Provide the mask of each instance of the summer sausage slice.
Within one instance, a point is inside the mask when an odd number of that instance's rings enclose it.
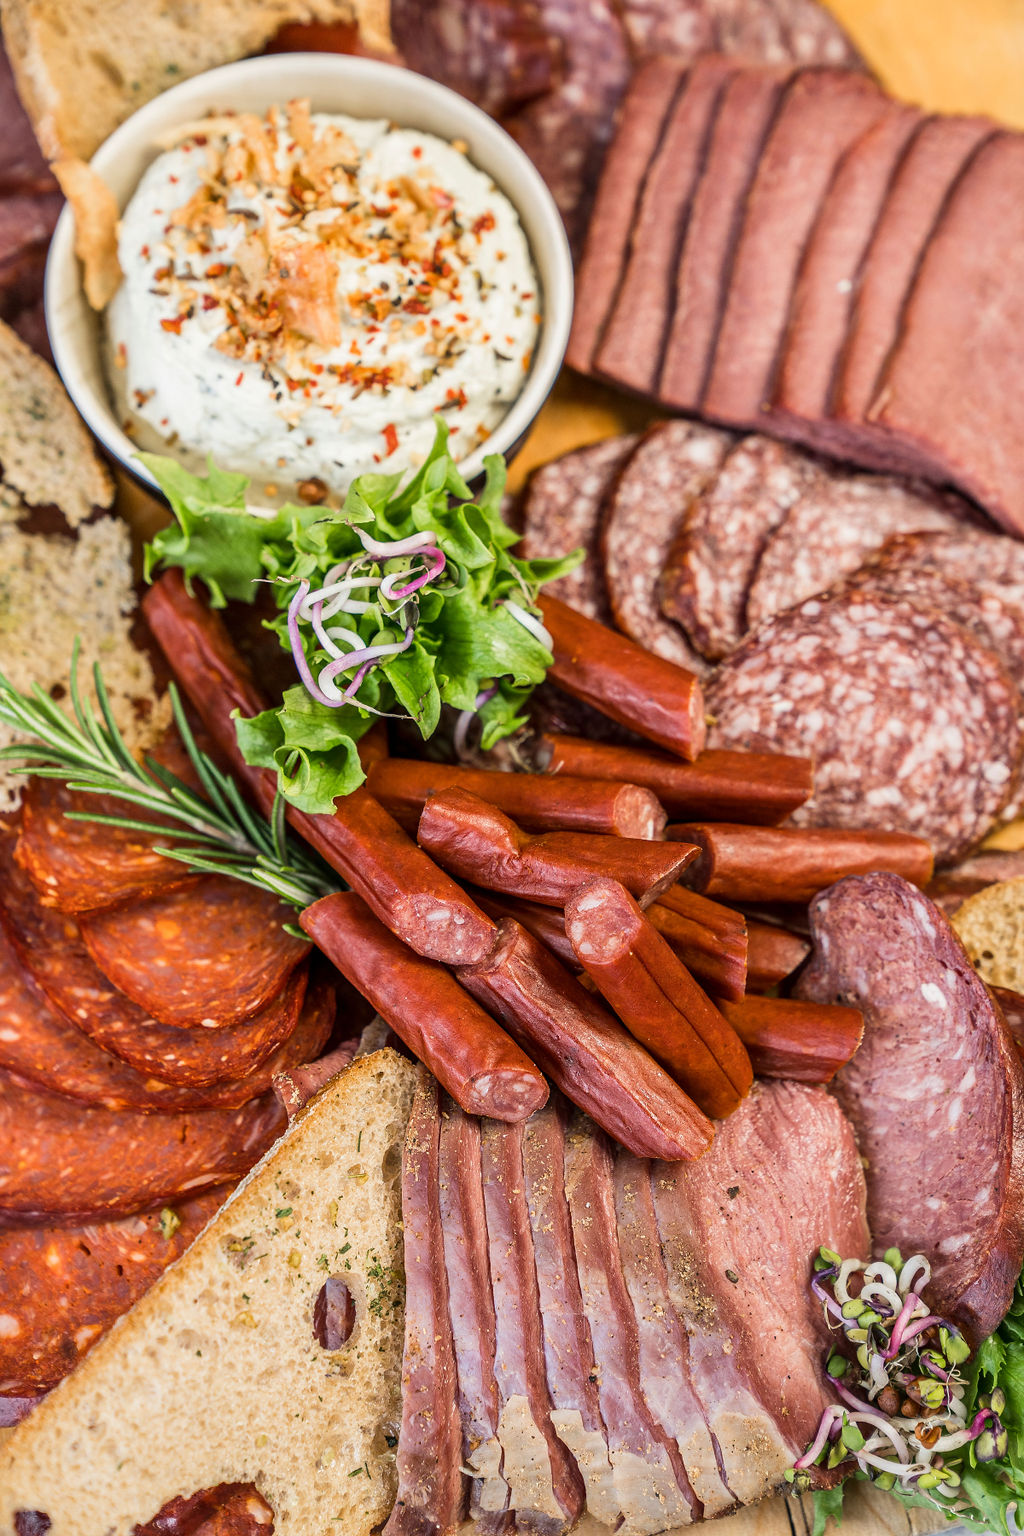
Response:
[[[273,895],[224,875],[205,876],[184,898],[176,894],[159,894],[123,907],[81,916],[82,939],[97,966],[117,987],[159,1022],[183,1029],[233,1026],[261,1011],[281,991],[290,974],[308,952],[308,946],[283,929],[290,912]]]
[[[5,1278],[0,1301],[0,1397],[46,1392],[67,1374],[119,1316],[126,1312],[187,1246],[223,1203],[227,1188],[176,1203],[162,1211],[79,1227],[44,1227],[0,1232],[0,1270]]]
[[[868,1214],[877,1252],[895,1244],[906,1254],[923,1252],[933,1264],[928,1296],[936,1312],[954,1320],[976,1344],[994,1329],[1008,1308],[1024,1257],[1024,1069],[1002,1016],[944,915],[925,895],[895,875],[880,873],[847,878],[818,896],[810,908],[814,954],[796,989],[799,996],[812,1001],[845,1003],[863,1010],[866,1031],[860,1049],[836,1078],[832,1089],[852,1121],[867,1168]]]
[[[544,27],[537,0],[431,0],[394,0],[390,12],[391,34],[407,66],[454,89],[495,118],[557,87],[562,49]]]
[[[886,110],[886,98],[865,75],[822,67],[798,73],[788,90],[763,151],[746,203],[743,228],[737,244],[712,367],[701,404],[702,413],[724,423],[752,426],[771,397],[773,377],[801,256],[823,196],[842,153]]]
[[[5,1074],[0,1082],[0,1223],[79,1221],[130,1213],[198,1193],[244,1176],[286,1126],[286,1114],[271,1093],[234,1110],[208,1109],[185,1114],[144,1114],[128,1111],[110,1111],[53,1095]]]
[[[909,832],[931,843],[938,862],[957,857],[986,835],[1012,793],[1022,748],[1017,689],[993,653],[941,614],[895,599],[855,592],[825,599],[812,598],[769,621],[724,662],[709,691],[708,708],[714,722],[711,746],[815,755],[815,794],[793,814],[792,825],[852,827]]]

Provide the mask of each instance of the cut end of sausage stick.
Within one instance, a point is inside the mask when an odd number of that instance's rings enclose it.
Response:
[[[630,1032],[643,1044],[706,1113],[720,1119],[732,1113],[752,1086],[753,1074],[747,1052],[730,1024],[704,993],[662,936],[655,930],[623,887],[603,879],[580,891],[566,907],[565,929],[581,964]]]
[[[780,926],[747,918],[747,992],[758,994],[769,992],[780,985],[802,965],[810,953],[811,945],[807,939]]]
[[[689,1162],[704,1155],[715,1137],[713,1124],[670,1076],[607,1009],[544,946],[513,919],[500,922],[497,941],[485,962],[458,970],[458,978],[472,995],[499,1019],[566,1097],[634,1155]]]
[[[444,966],[414,953],[384,926],[355,892],[338,892],[320,899],[301,913],[300,924],[327,957],[360,992],[466,1112],[507,1121],[524,1120],[547,1101],[548,1088],[542,1073],[508,1034],[463,989]]]
[[[703,689],[697,675],[648,651],[608,627],[586,617],[551,596],[540,599],[544,623],[552,637],[553,662],[549,675],[563,690],[668,751],[691,762],[704,750],[707,732]]]
[[[806,902],[822,890],[849,875],[888,870],[922,887],[929,882],[934,868],[930,843],[909,834],[868,830],[772,828],[729,823],[686,823],[670,825],[667,836],[701,848],[700,857],[687,869],[683,883],[700,893],[738,902]]]
[[[624,780],[650,789],[672,817],[710,819],[769,826],[779,824],[808,800],[813,790],[813,764],[808,757],[724,750],[704,751],[692,764],[665,753],[547,732],[538,739],[536,750],[547,774]]]
[[[852,1059],[863,1037],[864,1023],[860,1010],[839,1005],[817,1004],[792,999],[747,997],[737,1002],[724,1000],[718,1005],[747,1048],[756,1075],[826,1085]]]

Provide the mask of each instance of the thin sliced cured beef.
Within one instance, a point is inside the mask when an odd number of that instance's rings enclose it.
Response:
[[[822,200],[842,153],[887,109],[886,97],[862,74],[826,68],[801,71],[790,85],[766,143],[747,199],[742,231],[737,242],[715,354],[701,406],[702,413],[728,424],[754,425],[771,398],[774,376],[801,257]]]
[[[639,1373],[645,1400],[653,1416],[675,1440],[705,1520],[721,1514],[734,1505],[734,1497],[721,1478],[720,1456],[690,1375],[688,1335],[671,1301],[668,1276],[659,1236],[650,1177],[651,1164],[618,1149],[613,1168],[616,1215],[622,1269],[637,1321]]]
[[[133,808],[123,801],[72,791],[54,779],[32,778],[23,795],[23,826],[17,855],[46,904],[70,913],[82,913],[110,907],[164,890],[194,885],[196,878],[185,865],[155,853],[151,836],[95,822],[70,820],[67,813],[89,811],[102,815],[130,816]]]
[[[624,1513],[618,1500],[599,1401],[598,1385],[599,1375],[576,1267],[571,1221],[565,1194],[565,1143],[568,1109],[556,1095],[525,1124],[523,1142],[524,1181],[533,1241],[552,1425],[575,1459],[585,1483],[587,1513],[614,1529]]]
[[[516,1528],[548,1536],[571,1528],[584,1512],[585,1492],[580,1472],[568,1447],[558,1438],[551,1420],[536,1266],[523,1169],[523,1126],[484,1120],[481,1127],[481,1162],[490,1267],[496,1322],[495,1372],[500,1404],[498,1436],[503,1450],[502,1470],[510,1489],[510,1508],[515,1511]]]
[[[901,312],[921,256],[950,189],[969,158],[994,131],[992,122],[981,117],[931,117],[921,128],[900,165],[878,219],[860,274],[850,324],[831,400],[831,413],[837,420],[854,426],[863,422],[874,399],[882,369],[897,336]]]
[[[222,1028],[237,1024],[264,1009],[281,990],[290,974],[309,951],[309,945],[284,931],[289,912],[274,896],[227,876],[207,875],[186,893],[159,894],[106,912],[82,914],[80,928],[85,945],[97,966],[111,982],[159,1022],[180,1028]]]
[[[891,182],[909,143],[925,119],[916,108],[892,102],[886,112],[847,150],[826,193],[804,254],[790,308],[785,339],[777,375],[772,414],[778,428],[814,445],[816,425],[827,413],[834,377],[847,332],[862,263]],[[785,413],[784,423],[777,413]]]
[[[823,599],[812,598],[768,621],[723,663],[707,694],[712,746],[807,754],[815,757],[815,793],[791,818],[792,825],[854,827],[910,832],[931,842],[938,863],[958,857],[988,833],[1012,793],[1022,748],[1019,697],[1015,685],[992,652],[944,616],[899,599],[853,592]]]
[[[570,1211],[581,1292],[599,1369],[598,1391],[618,1500],[628,1529],[642,1534],[669,1530],[700,1517],[700,1505],[691,1486],[677,1445],[653,1416],[643,1395],[636,1319],[623,1276],[615,1209],[612,1143],[584,1117],[576,1117],[569,1128],[565,1160],[565,1189]]]
[[[840,474],[821,478],[794,503],[770,537],[762,552],[746,600],[746,627],[753,630],[774,614],[826,589],[836,580],[854,570],[890,536],[899,533],[956,531],[970,513],[966,505],[921,485],[893,477]]]
[[[402,1207],[405,1277],[405,1328],[402,1367],[402,1418],[397,1451],[398,1488],[395,1505],[384,1529],[386,1536],[446,1536],[465,1518],[466,1482],[461,1470],[462,1438],[458,1406],[458,1389],[440,1211],[439,1167],[440,1145],[439,1089],[434,1079],[424,1070],[416,1087],[402,1156]]]
[[[810,485],[827,480],[827,472],[807,455],[765,437],[751,436],[732,449],[715,479],[693,500],[667,553],[660,585],[661,611],[684,627],[692,643],[707,659],[718,660],[734,649],[745,633],[747,592],[766,542],[790,509]]]
[[[822,1369],[829,1336],[809,1284],[818,1247],[825,1244],[848,1256],[867,1257],[870,1240],[865,1215],[865,1184],[852,1130],[835,1101],[822,1088],[778,1081],[757,1083],[738,1111],[721,1124],[714,1146],[704,1159],[694,1165],[654,1164],[650,1176],[672,1299],[689,1332],[691,1376],[718,1444],[725,1483],[742,1503],[753,1502],[782,1484],[784,1471],[812,1438],[824,1408],[832,1398]]]
[[[547,585],[546,589],[573,608],[603,623],[610,622],[610,611],[599,555],[600,524],[605,497],[638,440],[633,434],[608,438],[566,454],[536,470],[530,479],[523,502],[523,525],[522,554],[529,559],[557,558],[582,546],[586,558],[574,571]]]
[[[50,1390],[185,1249],[222,1204],[229,1190],[222,1189],[177,1203],[163,1211],[85,1226],[32,1228],[0,1232],[0,1270],[5,1278],[0,1301],[0,1396],[27,1395]]]
[[[681,629],[663,616],[658,603],[658,586],[674,536],[692,500],[699,496],[718,471],[733,440],[727,434],[695,423],[676,421],[657,424],[644,437],[622,469],[608,497],[601,535],[601,557],[615,625],[647,650],[701,675],[706,669],[703,659],[691,646]]]
[[[609,317],[593,363],[598,373],[642,394],[656,389],[673,306],[676,270],[685,234],[693,194],[703,167],[710,134],[724,86],[735,71],[734,63],[713,54],[698,61],[688,74],[647,172],[632,231],[630,251],[614,308]]]
[[[509,1486],[501,1472],[502,1450],[498,1437],[499,1400],[495,1375],[495,1309],[490,1277],[481,1166],[479,1117],[466,1115],[446,1094],[441,1101],[438,1178],[439,1204],[463,1439],[463,1465],[474,1474],[470,1492],[470,1511],[475,1519],[498,1516],[509,1508]]]
[[[867,415],[884,429],[906,439],[929,460],[937,477],[948,479],[977,500],[999,524],[1021,537],[1024,533],[1024,403],[1009,368],[1014,348],[1007,340],[1021,335],[1024,313],[1024,138],[999,133],[981,146],[956,183],[927,244],[902,315],[899,335]]]
[[[658,393],[661,402],[678,410],[695,411],[701,401],[725,301],[734,248],[741,227],[746,197],[791,71],[784,67],[773,69],[741,69],[725,85],[708,144],[703,171],[695,191],[676,276],[673,314],[665,348]]]
[[[683,68],[673,60],[652,56],[635,71],[622,104],[617,132],[606,158],[587,231],[586,243],[577,278],[573,323],[566,358],[571,367],[588,373],[607,318],[613,308],[627,257],[630,236],[649,163],[653,158],[683,78]],[[631,12],[623,12],[627,28],[632,33]]]
[[[181,1114],[144,1114],[128,1111],[109,1111],[38,1090],[6,1073],[0,1079],[0,1224],[80,1222],[144,1210],[242,1178],[285,1128],[287,1116],[272,1093],[234,1110],[210,1109]]]
[[[615,112],[632,72],[626,33],[612,0],[587,0],[582,6],[575,0],[538,0],[541,24],[565,52],[561,80],[555,89],[531,102],[502,123],[533,161],[550,189],[565,222],[574,254],[579,254],[604,153],[613,133]]]
[[[557,86],[563,49],[545,26],[537,0],[431,0],[392,0],[390,15],[391,34],[407,66],[450,87],[477,104],[490,115],[498,117]]]
[[[924,894],[895,875],[880,873],[847,878],[819,895],[810,908],[815,951],[796,988],[801,998],[854,1005],[864,1013],[865,1033],[859,1051],[833,1082],[833,1090],[853,1124],[867,1169],[868,1214],[877,1253],[895,1244],[904,1254],[925,1253],[933,1267],[927,1298],[934,1310],[959,1324],[975,1344],[990,1334],[1008,1309],[1024,1256],[1024,1070],[1005,1021],[944,915]]]

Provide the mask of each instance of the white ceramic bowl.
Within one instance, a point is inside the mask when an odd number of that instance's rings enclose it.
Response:
[[[485,443],[459,464],[467,480],[481,473],[485,453],[512,454],[521,443],[556,379],[566,347],[572,314],[573,282],[571,258],[561,219],[547,187],[525,154],[493,120],[459,95],[425,77],[396,66],[353,56],[309,53],[273,55],[244,60],[202,74],[173,87],[132,115],[99,149],[91,161],[124,209],[147,166],[160,152],[153,141],[165,131],[220,108],[259,113],[297,97],[310,97],[313,110],[369,117],[385,116],[400,125],[467,142],[469,159],[488,174],[516,208],[525,231],[541,287],[543,321],[531,368],[521,393]],[[79,263],[73,252],[74,228],[71,210],[65,207],[56,225],[46,269],[45,312],[54,359],[70,396],[98,440],[137,478],[153,488],[155,482],[135,459],[136,446],[123,430],[112,406],[101,348],[101,321],[85,300]]]

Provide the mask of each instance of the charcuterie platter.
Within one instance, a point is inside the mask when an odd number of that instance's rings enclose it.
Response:
[[[1024,143],[1010,60],[1024,34],[948,0],[948,25],[921,41],[917,13],[813,0],[258,0],[238,13],[206,0],[198,28],[151,0],[59,11],[52,0],[4,0],[0,102],[11,132],[0,167],[0,552],[0,1536],[601,1535],[661,1536],[713,1518],[746,1533],[978,1530],[1014,1536],[1024,1469],[1024,422],[1010,364],[1024,325]]]

